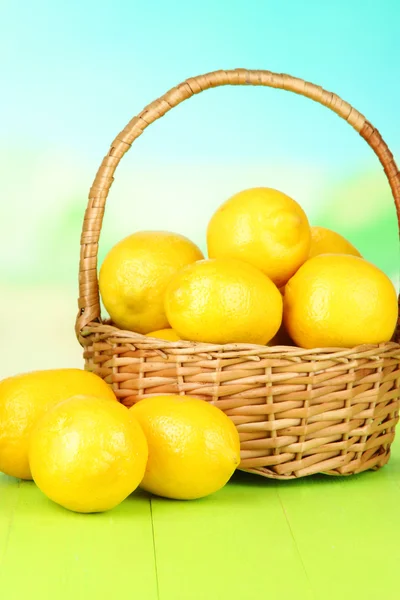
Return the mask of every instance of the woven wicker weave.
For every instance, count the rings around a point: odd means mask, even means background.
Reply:
[[[241,468],[271,478],[289,479],[322,472],[332,475],[347,475],[381,467],[388,461],[397,421],[400,398],[400,344],[393,342],[347,349],[320,349],[306,350],[295,347],[269,347],[240,344],[222,346],[157,340],[119,329],[101,319],[97,275],[98,244],[106,200],[116,167],[133,142],[148,125],[191,96],[209,88],[225,85],[258,85],[283,89],[305,96],[328,107],[349,123],[371,146],[383,166],[391,187],[400,224],[400,175],[391,153],[377,130],[357,111],[336,95],[310,83],[284,74],[238,69],[230,71],[219,71],[188,79],[145,108],[116,138],[100,167],[90,191],[81,240],[79,312],[76,325],[78,338],[83,347],[86,368],[96,373],[112,386],[119,400],[127,406],[151,394],[168,393],[191,394],[210,401],[223,410],[237,426],[241,440]],[[399,326],[394,341],[400,342]]]

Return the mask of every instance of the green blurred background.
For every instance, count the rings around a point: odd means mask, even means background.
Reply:
[[[82,365],[81,352],[74,335],[80,231],[88,191],[96,171],[115,134],[148,103],[187,77],[219,68],[264,68],[303,77],[341,95],[369,118],[380,130],[397,158],[400,154],[400,122],[398,111],[400,93],[398,28],[400,5],[397,0],[367,1],[252,1],[154,2],[73,0],[67,3],[48,1],[14,2],[0,1],[1,138],[0,157],[0,377],[35,368]],[[229,196],[243,188],[261,185],[276,187],[296,198],[305,208],[312,223],[332,227],[348,237],[368,259],[380,266],[398,286],[399,252],[396,218],[388,184],[377,158],[355,131],[331,112],[301,97],[266,88],[219,88],[192,98],[149,128],[121,163],[110,195],[101,241],[101,256],[124,235],[142,228],[180,230],[204,248],[206,224],[214,209]]]

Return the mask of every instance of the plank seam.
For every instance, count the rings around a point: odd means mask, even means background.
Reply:
[[[21,480],[18,480],[17,487],[17,492],[15,501],[13,505],[11,513],[7,530],[5,543],[4,550],[1,557],[0,564],[0,573],[2,570],[4,565],[4,561],[6,557],[11,537],[11,533],[13,528],[15,518],[16,508],[19,502],[20,498]]]
[[[316,600],[317,598],[315,591],[311,583],[311,581],[307,571],[301,554],[296,540],[287,514],[282,500],[278,490],[277,489],[277,494],[284,516],[291,536],[297,553],[301,564],[312,594],[312,597]]]
[[[154,523],[153,514],[153,500],[150,496],[150,513],[151,519],[152,535],[153,543],[154,561],[155,571],[156,581],[156,585],[157,599],[160,600],[160,591],[158,573],[157,561],[156,544],[156,540]]]

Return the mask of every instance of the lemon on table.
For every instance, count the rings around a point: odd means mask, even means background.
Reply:
[[[40,418],[33,429],[30,442],[29,459],[34,481],[43,493],[55,502],[72,511],[88,513],[105,511],[114,508],[138,487],[144,475],[148,454],[147,444],[143,431],[132,413],[118,402],[87,396],[76,396],[57,405]]]
[[[175,275],[167,288],[165,299],[166,315],[172,327],[182,339],[219,344],[234,343],[244,343],[265,344],[277,333],[282,321],[282,297],[277,288],[267,276],[251,265],[241,261],[230,259],[209,259],[187,266]]]
[[[151,332],[145,335],[148,337],[152,337],[164,340],[171,341],[179,341],[180,339],[176,332],[171,328],[167,328],[160,330]]]
[[[372,344],[389,341],[392,337],[397,322],[398,310],[396,291],[390,279],[374,265],[358,257],[341,254],[323,254],[310,259],[302,266],[286,286],[284,300],[284,322],[288,332],[297,345],[305,348],[334,347],[352,347],[363,344]]]
[[[24,479],[32,479],[28,459],[28,451],[29,439],[33,425],[39,417],[57,403],[77,394],[88,394],[102,397],[117,401],[116,397],[109,386],[98,376],[89,372],[77,369],[60,369],[39,371],[23,374],[8,378],[0,382],[0,471],[8,475]]]
[[[203,254],[195,244],[180,234],[160,231],[144,231],[133,234],[116,244],[107,255],[101,267],[99,277],[99,288],[104,305],[114,323],[120,328],[134,331],[142,334],[169,327],[165,314],[163,301],[165,289],[171,278],[178,270],[187,265],[203,258]]]
[[[295,200],[275,189],[259,187],[245,190],[235,195],[222,204],[212,217],[208,226],[207,237],[208,253],[210,258],[219,258],[224,257],[240,259],[250,263],[268,275],[278,287],[282,287],[308,257],[310,245],[310,229],[306,214]]]
[[[357,249],[347,240],[342,236],[336,232],[323,227],[313,226],[311,229],[311,243],[309,256],[310,258],[321,254],[328,254],[332,253],[339,254],[348,254],[360,257],[362,256]]]
[[[187,396],[166,395],[150,397],[140,401],[129,409],[138,420],[147,438],[149,450],[149,456],[145,475],[140,487],[154,494],[175,499],[194,499],[204,497],[217,491],[225,485],[240,463],[240,450],[239,435],[232,421],[219,409],[205,401]]]

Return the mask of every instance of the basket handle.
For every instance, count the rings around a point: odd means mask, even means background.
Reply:
[[[345,120],[366,140],[380,160],[390,185],[395,203],[400,233],[400,174],[392,154],[378,131],[356,109],[336,95],[314,84],[286,74],[279,74],[262,70],[235,69],[226,71],[220,70],[188,79],[172,89],[146,107],[138,116],[134,117],[115,139],[99,168],[89,194],[89,199],[84,219],[81,240],[79,276],[79,297],[78,304],[79,310],[76,322],[76,330],[78,337],[85,326],[100,319],[100,304],[97,269],[98,246],[106,200],[113,180],[114,173],[121,159],[133,143],[151,123],[166,114],[169,110],[195,94],[210,88],[227,85],[246,85],[263,86],[287,90],[307,97],[329,108]],[[397,328],[397,339],[400,339],[400,327]]]

